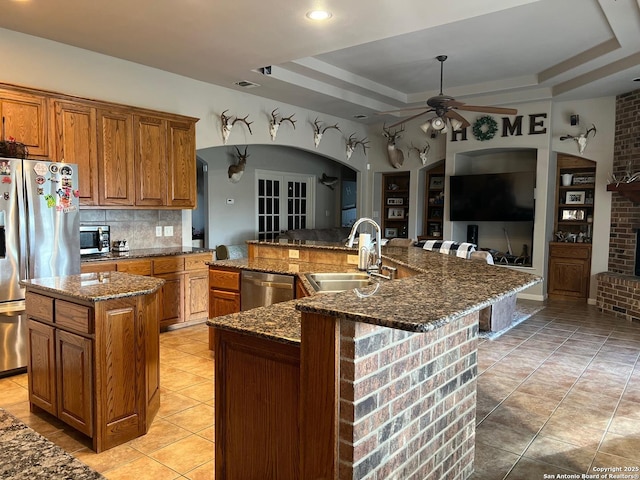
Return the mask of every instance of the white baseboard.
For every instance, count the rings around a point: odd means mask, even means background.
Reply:
[[[541,302],[545,300],[545,296],[544,295],[532,294],[522,293],[518,293],[517,296],[518,299],[529,300],[539,301]]]

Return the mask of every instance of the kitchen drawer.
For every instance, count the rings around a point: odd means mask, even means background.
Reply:
[[[557,257],[577,259],[589,259],[591,255],[591,246],[588,244],[560,243],[552,243],[550,246],[550,257]]]
[[[209,266],[205,263],[212,261],[212,253],[206,254],[195,254],[189,255],[185,257],[185,269],[190,271],[191,270],[196,270],[205,269]]]
[[[93,317],[91,308],[60,300],[56,300],[55,307],[55,322],[57,327],[70,329],[77,332],[90,334],[93,333]]]
[[[152,269],[151,260],[145,259],[147,260],[131,260],[119,261],[117,265],[117,271],[120,272],[141,275],[151,275]]]
[[[209,288],[212,289],[216,288],[229,290],[240,291],[240,271],[231,271],[216,269],[211,269],[209,272]]]
[[[27,316],[34,319],[50,322],[54,322],[54,302],[53,298],[41,295],[35,293],[27,292],[26,296],[27,312]]]
[[[153,274],[171,273],[184,271],[185,261],[184,257],[180,256],[168,256],[153,260]]]
[[[116,271],[116,262],[97,261],[92,262],[81,262],[81,273],[96,273],[112,271]]]

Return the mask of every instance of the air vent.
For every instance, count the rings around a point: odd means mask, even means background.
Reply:
[[[243,88],[253,88],[261,86],[259,84],[244,80],[236,82],[235,81],[235,85],[239,86]]]

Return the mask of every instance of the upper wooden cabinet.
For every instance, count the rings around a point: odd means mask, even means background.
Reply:
[[[0,113],[4,121],[5,137],[12,137],[28,146],[30,157],[42,157],[61,162],[78,164],[80,202],[81,207],[111,208],[150,208],[191,209],[196,207],[196,197],[195,118],[68,96],[7,85],[0,87]]]
[[[54,160],[78,165],[78,170],[80,201],[82,205],[92,206],[99,205],[98,186],[98,168],[96,108],[90,105],[77,102],[51,100],[50,107],[52,114],[52,121],[53,131],[51,137],[51,152]]]
[[[180,122],[170,121],[169,125],[168,144],[168,184],[169,188],[167,206],[186,208],[196,208],[196,174],[195,167],[196,163],[195,154],[195,122]]]
[[[136,195],[135,204],[139,206],[162,206],[167,205],[167,163],[170,167],[171,159],[166,156],[167,147],[166,120],[159,118],[135,115],[134,119],[135,145],[135,170]]]
[[[46,157],[48,153],[48,144],[47,97],[39,95],[0,89],[0,114],[5,141],[12,137],[18,142],[25,144],[28,148],[29,157]]]
[[[133,120],[132,115],[124,111],[116,111],[98,110],[97,114],[98,132],[98,154],[99,204],[103,206],[131,206],[135,205],[134,180],[133,129]]]

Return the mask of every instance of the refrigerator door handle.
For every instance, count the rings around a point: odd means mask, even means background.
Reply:
[[[19,235],[19,244],[20,244],[18,260],[18,269],[21,280],[29,278],[28,271],[29,263],[27,244],[28,246],[28,237],[27,218],[28,218],[26,202],[24,174],[23,176],[24,165],[20,162],[17,162],[17,169],[19,174],[16,178],[22,179],[22,181],[16,181],[16,185],[18,201],[19,223],[18,227]]]

